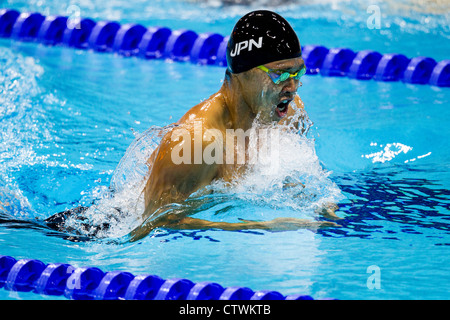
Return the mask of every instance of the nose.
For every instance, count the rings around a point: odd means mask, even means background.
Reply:
[[[299,80],[296,80],[292,78],[290,78],[283,82],[283,84],[282,93],[291,95],[295,94],[299,86]]]

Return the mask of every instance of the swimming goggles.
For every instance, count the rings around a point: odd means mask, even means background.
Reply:
[[[301,70],[296,73],[292,74],[288,72],[284,72],[280,70],[276,70],[270,69],[262,65],[257,67],[258,68],[268,74],[268,75],[276,85],[290,78],[294,78],[295,80],[299,80],[306,72],[306,67],[304,66]]]

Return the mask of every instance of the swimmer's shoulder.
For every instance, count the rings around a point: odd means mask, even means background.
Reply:
[[[197,120],[197,125],[200,121],[203,129],[223,129],[229,121],[230,121],[231,117],[225,103],[224,95],[219,91],[200,103],[194,106],[189,110],[186,113],[183,117],[181,117],[177,124],[185,127],[190,129]]]

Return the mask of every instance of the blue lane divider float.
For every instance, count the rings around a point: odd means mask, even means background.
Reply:
[[[104,272],[100,269],[95,267],[84,267],[76,268],[68,264],[54,263],[46,264],[41,261],[32,259],[23,259],[17,260],[13,257],[0,255],[0,287],[10,291],[31,292],[43,295],[56,296],[64,296],[69,299],[78,300],[314,300],[310,295],[291,295],[285,296],[278,292],[268,290],[254,291],[249,288],[235,286],[224,288],[219,284],[211,282],[203,282],[195,283],[187,279],[169,279],[165,280],[155,275],[134,275],[128,272],[118,271]]]
[[[64,32],[63,43],[64,45],[80,49],[87,49],[89,45],[88,43],[89,37],[93,29],[96,24],[93,20],[84,18],[80,20],[76,28],[70,24],[70,27],[66,28]]]
[[[120,24],[116,22],[104,21],[100,21],[93,28],[89,37],[88,42],[89,47],[97,51],[103,52],[103,51],[107,52],[111,52],[113,48],[114,40],[120,28]]]
[[[67,17],[50,16],[46,17],[39,29],[39,32],[37,37],[39,42],[48,45],[54,45],[62,42],[68,19]]]
[[[19,39],[23,41],[32,41],[37,40],[37,36],[40,28],[45,18],[44,16],[39,13],[21,13],[17,18],[13,26],[11,34],[11,38]]]
[[[150,27],[142,37],[139,47],[138,55],[142,58],[147,59],[157,59],[162,58],[164,54],[165,46],[172,32],[169,28],[161,27]]]
[[[226,48],[228,37],[213,33],[204,33],[198,34],[191,30],[174,30],[164,27],[147,27],[137,24],[122,24],[112,21],[102,21],[96,22],[85,17],[75,23],[66,17],[58,16],[52,16],[46,17],[39,13],[21,13],[16,10],[8,9],[1,9],[0,14],[0,37],[9,38],[22,41],[34,41],[49,45],[64,45],[80,49],[89,49],[100,52],[115,52],[124,56],[136,56],[146,59],[156,59],[160,58],[206,65],[226,66]],[[425,57],[408,58],[400,54],[381,54],[375,51],[365,50],[357,52],[347,48],[328,48],[317,45],[305,45],[303,49],[303,56],[307,69],[307,74],[319,74],[323,76],[346,77],[362,80],[391,81],[400,81],[416,84],[428,84],[441,87],[450,87],[450,60],[445,60],[438,62],[431,58]]]

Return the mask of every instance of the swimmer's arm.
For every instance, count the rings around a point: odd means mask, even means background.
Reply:
[[[173,158],[180,155],[176,147],[182,141],[179,139],[172,139],[172,133],[168,133],[162,140],[160,145],[149,161],[153,163],[150,175],[144,190],[145,208],[143,215],[143,221],[155,214],[158,209],[167,204],[174,203],[180,203],[189,197],[192,193],[209,184],[217,174],[218,168],[217,164],[207,164],[203,161],[199,164],[179,163]],[[152,230],[139,230],[140,233],[145,232],[149,232]],[[194,151],[193,140],[192,145],[190,150]]]
[[[186,218],[179,219],[167,220],[164,227],[170,229],[181,229],[185,230],[190,229],[200,230],[211,229],[218,229],[230,231],[247,230],[256,229],[274,231],[283,231],[303,229],[314,229],[326,227],[341,227],[337,224],[329,221],[316,221],[304,219],[290,218],[278,218],[267,221],[263,221],[241,220],[244,221],[239,223],[219,222],[214,222],[196,218],[184,217]],[[334,213],[339,207],[333,203],[326,203],[317,210],[315,211],[319,214],[330,220],[340,220],[343,219],[339,217]]]
[[[216,229],[229,231],[252,230],[266,230],[274,232],[279,231],[289,231],[302,229],[317,230],[318,228],[333,227],[340,227],[340,225],[330,221],[318,221],[293,218],[278,218],[267,221],[261,221],[243,220],[243,222],[234,223],[224,222],[216,222],[200,219],[188,217],[181,217],[176,214],[171,214],[167,215],[163,215],[144,225],[132,231],[130,237],[130,241],[136,241],[144,237],[152,230],[159,227],[176,230],[203,230]]]
[[[243,222],[234,223],[224,222],[214,222],[206,220],[187,217],[176,221],[174,221],[164,226],[166,228],[171,229],[194,230],[200,230],[217,229],[229,231],[250,230],[254,229],[256,230],[285,231],[303,229],[314,229],[326,227],[339,227],[339,225],[333,222],[327,221],[318,221],[293,218],[278,218],[267,221],[261,221],[243,220]]]

